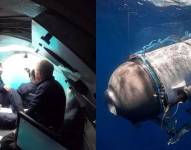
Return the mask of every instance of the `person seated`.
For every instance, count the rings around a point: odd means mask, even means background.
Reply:
[[[57,131],[61,125],[64,117],[65,112],[66,98],[65,93],[62,87],[59,82],[54,79],[53,75],[54,67],[51,63],[46,60],[43,60],[38,63],[37,64],[35,68],[35,80],[37,88],[32,96],[31,101],[28,106],[28,111],[25,113],[28,115],[38,122],[42,124],[46,127],[50,128],[55,131]]]
[[[2,76],[3,71],[3,67],[1,62],[0,64],[0,104],[4,107],[8,107],[9,105],[9,103],[7,99],[8,99],[8,95],[7,94],[9,91],[10,90],[4,83],[1,76]]]
[[[2,106],[3,107],[11,107],[13,112],[17,113],[19,111],[23,109],[24,108],[22,107],[27,108],[27,104],[29,104],[30,98],[28,95],[34,92],[36,88],[35,82],[35,78],[34,71],[33,69],[30,73],[29,71],[29,76],[31,80],[29,83],[24,83],[16,90],[9,88],[6,87],[3,82],[1,78],[0,79],[1,94],[0,92],[1,101],[0,103]],[[2,72],[2,66],[1,68],[1,74]]]
[[[19,111],[23,111],[23,107],[28,109],[26,113],[27,114],[35,120],[40,123],[44,125],[45,127],[50,128],[55,131],[58,129],[61,124],[64,117],[66,99],[64,91],[61,85],[54,79],[53,74],[54,67],[52,64],[45,60],[43,60],[38,63],[33,73],[35,73],[35,80],[28,84],[21,85],[21,86],[17,91],[13,90],[10,90],[10,92],[8,100],[11,107],[13,111],[13,113],[9,114],[0,112],[0,128],[3,129],[11,129],[16,127],[17,113]],[[30,90],[23,88],[27,86]],[[31,91],[31,86],[33,91],[32,93]],[[24,94],[27,93],[28,91],[28,94]],[[33,86],[30,85],[32,84]]]
[[[31,96],[31,100],[28,106],[28,109],[26,113],[28,115],[36,121],[43,125],[44,126],[57,135],[57,133],[59,134],[64,118],[65,113],[66,97],[63,89],[61,85],[54,79],[53,75],[54,67],[51,63],[46,60],[43,60],[38,63],[37,64],[35,68],[35,77],[36,87],[37,85],[35,92]],[[12,133],[3,138],[1,142],[1,145],[3,145],[0,149],[11,149],[9,146],[14,143],[15,137],[14,139],[15,135]],[[0,124],[1,126],[1,121]]]
[[[33,94],[35,92],[37,85],[36,87],[35,80],[35,73],[34,68],[31,72],[28,68],[27,71],[29,74],[30,82],[21,84],[18,88],[17,91],[21,97],[22,99],[22,101],[23,107],[27,109],[30,102]]]

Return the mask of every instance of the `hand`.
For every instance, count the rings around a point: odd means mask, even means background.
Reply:
[[[4,88],[8,93],[11,89],[11,88],[5,85],[4,84]]]

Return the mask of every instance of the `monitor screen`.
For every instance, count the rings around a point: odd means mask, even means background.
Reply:
[[[34,126],[34,123],[32,123],[27,119],[21,115],[20,114],[20,118],[19,125],[17,131],[17,145],[20,149],[25,150],[68,150],[65,148],[60,144],[46,134],[46,133],[36,126]]]

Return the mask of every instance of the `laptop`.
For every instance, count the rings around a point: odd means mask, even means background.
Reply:
[[[48,130],[31,118],[25,114],[21,112],[20,112],[18,116],[18,126],[16,132],[16,143],[19,149],[24,150],[67,150],[66,148],[57,141],[56,140],[50,133]]]

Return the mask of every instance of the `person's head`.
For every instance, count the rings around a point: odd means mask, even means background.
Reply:
[[[43,60],[38,63],[37,64],[35,70],[35,79],[37,82],[45,80],[52,78],[54,69],[54,67],[50,62],[46,60]]]

